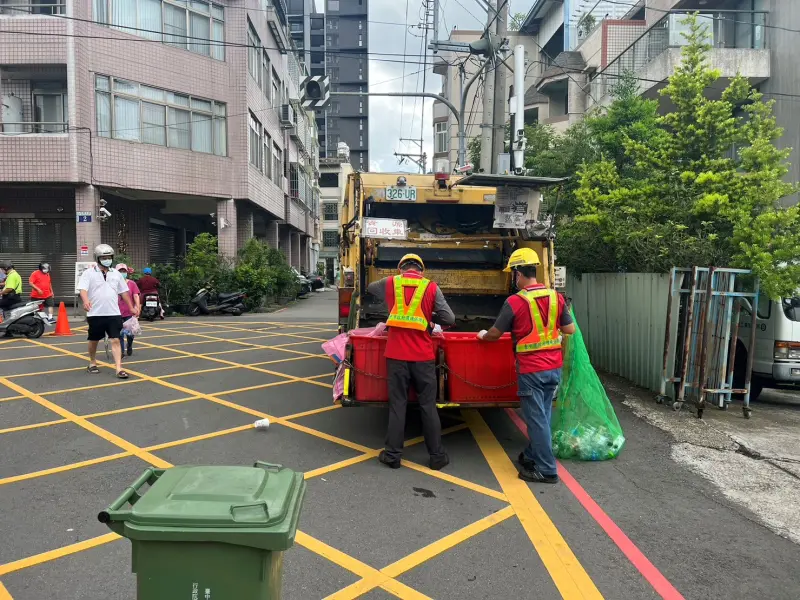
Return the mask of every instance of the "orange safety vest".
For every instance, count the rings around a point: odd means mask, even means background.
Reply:
[[[417,279],[399,276],[394,276],[393,281],[394,287],[395,301],[386,323],[387,327],[394,327],[424,331],[428,329],[429,323],[422,310],[422,302],[430,281],[424,278]],[[411,301],[406,306],[404,288],[411,287],[415,288]]]
[[[560,335],[557,322],[558,312],[558,299],[555,291],[547,289],[537,289],[533,290],[523,290],[518,293],[529,305],[533,327],[529,334],[516,343],[516,353],[526,353],[561,348]],[[537,302],[537,298],[549,297],[548,323],[545,327]]]

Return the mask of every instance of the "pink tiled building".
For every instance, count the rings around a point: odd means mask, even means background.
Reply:
[[[0,254],[28,268],[45,259],[53,264],[57,290],[69,296],[74,262],[84,260],[96,244],[104,241],[130,256],[136,266],[174,261],[197,233],[212,232],[219,236],[220,252],[231,256],[252,236],[283,250],[293,267],[315,270],[318,247],[318,144],[314,116],[299,108],[299,84],[305,73],[288,32],[284,0],[17,0],[0,4],[0,99]],[[99,219],[101,206],[111,214]]]

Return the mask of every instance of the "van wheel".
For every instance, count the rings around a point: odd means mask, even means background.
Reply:
[[[758,399],[763,390],[763,382],[760,378],[754,377],[751,381],[750,402],[754,401]]]

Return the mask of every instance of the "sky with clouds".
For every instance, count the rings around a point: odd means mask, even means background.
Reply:
[[[371,53],[378,52],[382,55],[371,55],[369,66],[369,92],[422,91],[422,57],[425,52],[429,55],[425,91],[436,93],[441,92],[441,76],[434,74],[431,69],[432,55],[422,47],[422,31],[416,26],[421,22],[422,0],[407,0],[408,16],[406,20],[406,0],[369,0],[369,49]],[[433,150],[432,99],[385,97],[369,97],[370,170],[388,172],[399,171],[418,172],[416,165],[408,162],[400,165],[394,152],[419,153],[418,146],[412,142],[400,142],[400,137],[419,139],[422,126],[423,150],[428,154],[428,168],[431,168]],[[445,39],[452,28],[472,30],[482,29],[486,21],[486,13],[477,0],[440,0],[440,37]],[[509,7],[510,14],[528,11],[534,0],[511,0]],[[406,64],[402,63],[405,44]],[[395,53],[401,56],[384,56]]]

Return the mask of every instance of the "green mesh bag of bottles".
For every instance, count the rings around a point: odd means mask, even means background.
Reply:
[[[566,339],[563,371],[551,422],[553,449],[556,456],[563,459],[572,458],[589,461],[596,461],[616,458],[623,448],[625,441],[622,429],[602,384],[592,365],[580,330],[575,322],[577,332]]]

